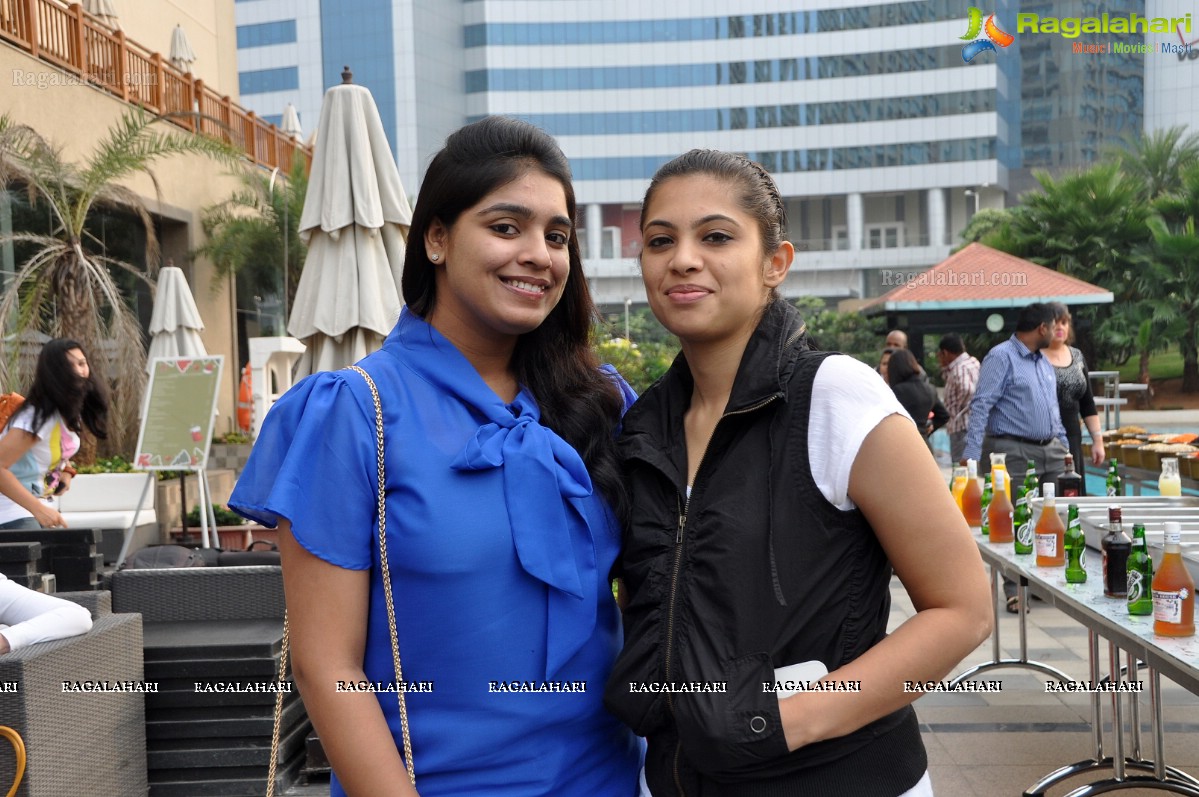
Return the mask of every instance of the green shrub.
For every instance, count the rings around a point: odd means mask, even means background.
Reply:
[[[217,504],[212,505],[214,512],[216,521],[218,526],[239,525],[246,522],[244,518],[225,507]],[[186,517],[189,527],[199,527],[201,523],[198,506],[191,508]]]

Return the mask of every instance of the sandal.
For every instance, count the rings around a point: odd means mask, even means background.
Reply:
[[[1019,601],[1016,584],[1013,582],[1005,581],[1003,587],[1006,598],[1006,602],[1005,607],[1007,612],[1011,614],[1019,614],[1018,605]],[[1029,600],[1024,607],[1025,614],[1029,612],[1031,608]],[[1029,593],[1030,598],[1032,593]]]

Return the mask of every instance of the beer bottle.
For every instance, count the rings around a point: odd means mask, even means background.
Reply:
[[[1147,548],[1144,524],[1136,523],[1133,527],[1132,551],[1128,559],[1127,572],[1127,606],[1130,615],[1149,615],[1153,613],[1152,587],[1153,577],[1153,562]]]
[[[989,527],[989,543],[1008,543],[1013,541],[1013,510],[1011,502],[1007,495],[1005,488],[1008,474],[1005,470],[994,471],[993,497],[988,509]]]
[[[989,532],[989,523],[988,510],[993,497],[992,482],[992,475],[989,473],[984,476],[984,487],[980,502],[980,531],[983,536],[988,536]]]
[[[1108,509],[1109,518],[1108,531],[1101,540],[1102,556],[1103,587],[1105,596],[1110,597],[1125,598],[1127,594],[1127,562],[1131,549],[1131,541],[1122,529],[1122,508],[1115,504]]]
[[[1194,582],[1181,558],[1181,527],[1177,521],[1166,521],[1165,526],[1165,552],[1152,584],[1153,598],[1154,632],[1164,636],[1190,636],[1195,634],[1194,615]]]
[[[1073,456],[1069,454],[1065,456],[1065,471],[1057,478],[1057,491],[1060,496],[1064,498],[1069,497],[1077,497],[1081,495],[1082,487],[1082,476],[1074,470],[1074,460]]]
[[[969,526],[981,526],[981,494],[982,490],[977,475],[977,462],[971,459],[967,461],[968,477],[965,488],[962,493],[961,502],[962,512]]]
[[[1023,484],[1031,508],[1031,502],[1037,498],[1040,492],[1040,483],[1036,472],[1034,460],[1028,460],[1025,478]]]
[[[1044,486],[1044,495],[1041,515],[1035,527],[1036,565],[1040,567],[1059,567],[1065,565],[1064,538],[1064,527],[1056,509],[1055,487],[1053,483],[1047,482]]]
[[[1117,459],[1113,458],[1110,461],[1109,468],[1106,480],[1106,495],[1109,497],[1120,497],[1124,495],[1124,488],[1121,476],[1119,474]]]
[[[1077,504],[1068,504],[1067,526],[1064,537],[1064,545],[1066,553],[1066,579],[1068,583],[1084,583],[1087,579],[1085,564],[1086,541],[1079,518],[1079,509]]]
[[[1013,520],[1014,532],[1014,552],[1021,555],[1033,553],[1034,547],[1034,531],[1031,521],[1032,513],[1030,503],[1031,499],[1027,480],[1023,483],[1016,488],[1017,499],[1015,504]]]

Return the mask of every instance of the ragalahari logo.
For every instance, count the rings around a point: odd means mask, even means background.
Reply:
[[[960,39],[969,41],[963,47],[962,52],[964,61],[968,63],[978,54],[986,50],[997,51],[995,44],[1006,49],[1014,40],[1014,36],[1001,30],[996,24],[994,13],[987,17],[984,25],[982,11],[976,7],[968,7],[968,31]],[[979,38],[980,32],[985,32],[985,38]]]

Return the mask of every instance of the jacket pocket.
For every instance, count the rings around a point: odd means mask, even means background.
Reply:
[[[697,691],[675,694],[674,706],[680,741],[691,764],[698,770],[711,776],[736,774],[753,770],[788,753],[781,722],[778,698],[774,691],[774,672],[770,656],[763,652],[723,661],[719,668],[723,681],[704,681],[687,685]],[[715,685],[723,685],[724,691],[712,690]]]

